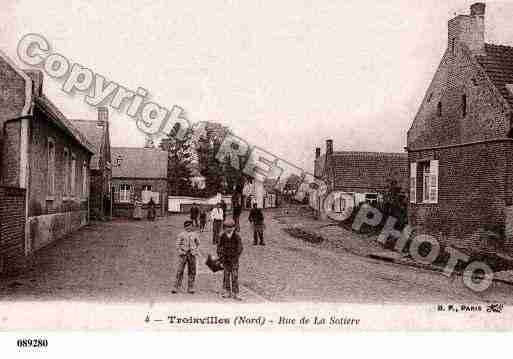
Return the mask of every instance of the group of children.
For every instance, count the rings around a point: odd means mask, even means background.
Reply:
[[[190,216],[192,223],[199,228],[202,233],[205,229],[207,221],[207,214],[204,208],[199,208],[194,202],[190,210]],[[198,224],[198,220],[199,218],[199,222]]]
[[[212,211],[210,216],[213,223],[213,242],[217,247],[217,255],[224,271],[223,280],[223,287],[224,289],[223,298],[232,298],[240,301],[239,292],[238,278],[239,258],[243,249],[241,237],[238,233],[238,226],[232,221],[225,221],[226,213],[221,202]],[[196,258],[199,253],[200,237],[198,229],[203,232],[205,228],[207,220],[207,216],[205,211],[194,205],[191,209],[191,219],[184,222],[184,231],[178,235],[176,244],[179,257],[175,286],[171,293],[177,293],[182,286],[182,280],[186,265],[188,269],[188,281],[187,292],[193,295],[196,270]]]

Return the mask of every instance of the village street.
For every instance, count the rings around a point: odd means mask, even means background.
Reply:
[[[167,302],[172,301],[231,302],[220,297],[221,273],[212,274],[204,264],[207,254],[215,252],[211,237],[212,231],[202,233],[201,257],[198,264],[198,269],[196,294],[171,294],[176,268],[175,236],[181,229],[185,215],[159,218],[156,222],[119,220],[108,223],[94,223],[36,253],[34,268],[23,274],[10,278],[0,284],[0,301],[21,300],[80,300],[104,302]],[[330,251],[287,235],[280,229],[281,225],[267,212],[266,246],[253,246],[246,211],[241,218],[244,250],[241,259],[240,275],[241,293],[244,302],[285,301],[299,301],[365,303],[469,303],[488,302],[511,303],[512,286],[496,283],[483,294],[474,293],[463,286],[461,277],[447,278],[435,272],[380,261],[355,255],[344,251]]]

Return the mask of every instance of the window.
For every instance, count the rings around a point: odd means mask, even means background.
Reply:
[[[84,161],[82,168],[82,195],[83,197],[87,197],[88,193],[87,188],[88,179],[87,178],[87,161]]]
[[[420,168],[422,169],[423,183],[423,202],[429,202],[430,176],[430,163],[428,162],[422,162]]]
[[[454,55],[455,51],[455,38],[452,38],[451,43],[451,51]]]
[[[55,191],[55,144],[53,138],[48,138],[47,159],[47,194],[50,196],[54,195]]]
[[[119,201],[127,203],[130,202],[131,193],[131,189],[130,185],[126,184],[121,184],[119,188]]]
[[[418,169],[420,178],[422,182],[422,186],[420,189],[421,193],[420,197],[423,203],[438,203],[438,160],[432,160],[415,163],[410,163],[410,203],[416,203],[417,191],[417,167]]]
[[[64,183],[63,194],[66,198],[69,194],[69,159],[70,157],[68,148],[64,148],[63,170],[63,175]]]
[[[462,116],[465,117],[466,117],[467,113],[467,97],[465,93],[463,96],[462,94]]]
[[[434,93],[431,93],[428,95],[427,102],[430,102],[432,98],[433,94]]]
[[[377,194],[369,193],[367,194],[365,194],[365,201],[371,205],[377,205],[378,201],[378,196]]]
[[[152,190],[152,186],[150,185],[143,185],[142,187],[142,191],[150,191]]]
[[[77,181],[76,174],[76,157],[73,153],[71,156],[70,181],[70,194],[71,196],[75,196],[76,194],[76,179]]]
[[[437,114],[440,118],[442,115],[442,104],[440,100],[437,105]]]

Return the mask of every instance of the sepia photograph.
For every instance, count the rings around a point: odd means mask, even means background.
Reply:
[[[202,1],[1,0],[0,19],[0,331],[131,330],[177,332],[239,331],[325,331],[339,333],[370,331],[510,331],[513,324],[513,2],[452,0],[328,1]],[[48,337],[19,335],[14,345],[22,349],[48,347]]]

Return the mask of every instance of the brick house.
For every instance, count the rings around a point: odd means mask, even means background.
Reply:
[[[0,84],[2,95],[0,107],[1,151],[0,181],[3,187],[24,189],[24,234],[17,237],[18,242],[23,237],[23,243],[16,243],[15,247],[26,255],[88,223],[88,208],[89,162],[93,152],[93,147],[73,125],[43,93],[43,74],[39,71],[21,71],[7,57],[0,53]],[[1,256],[7,256],[9,261],[8,249],[3,246]],[[23,202],[17,200],[16,206]],[[10,248],[14,245],[11,240]]]
[[[146,214],[147,206],[146,204],[151,196],[157,204],[157,215],[162,216],[167,213],[168,194],[167,189],[167,178],[168,152],[152,148],[112,147],[111,152],[113,162],[112,169],[112,183],[114,191],[113,216],[132,217],[135,200],[141,200],[145,203],[142,210]]]
[[[110,138],[108,115],[108,110],[105,106],[98,108],[98,117],[97,121],[87,120],[74,120],[73,123],[94,147],[96,153],[91,157],[90,168],[90,196],[89,205],[91,218],[102,220],[112,216],[111,209],[111,194],[112,174]]]
[[[351,151],[333,151],[333,140],[326,140],[326,152],[321,155],[321,149],[316,147],[314,166],[314,176],[327,184],[327,193],[337,193],[336,200],[331,203],[331,211],[340,212],[347,208],[353,207],[363,202],[376,203],[383,199],[383,194],[390,188],[391,182],[395,181],[406,198],[408,189],[408,153],[361,152]],[[323,203],[324,198],[316,193],[316,191],[311,191],[309,201],[312,208],[322,215],[325,211]]]
[[[469,254],[477,252],[512,251],[513,197],[513,142],[512,138],[513,102],[513,47],[485,43],[485,3],[476,3],[471,6],[469,15],[459,15],[448,21],[448,46],[417,113],[407,135],[407,146],[410,170],[409,222],[415,227],[417,232],[433,236],[444,245],[449,245]]]

